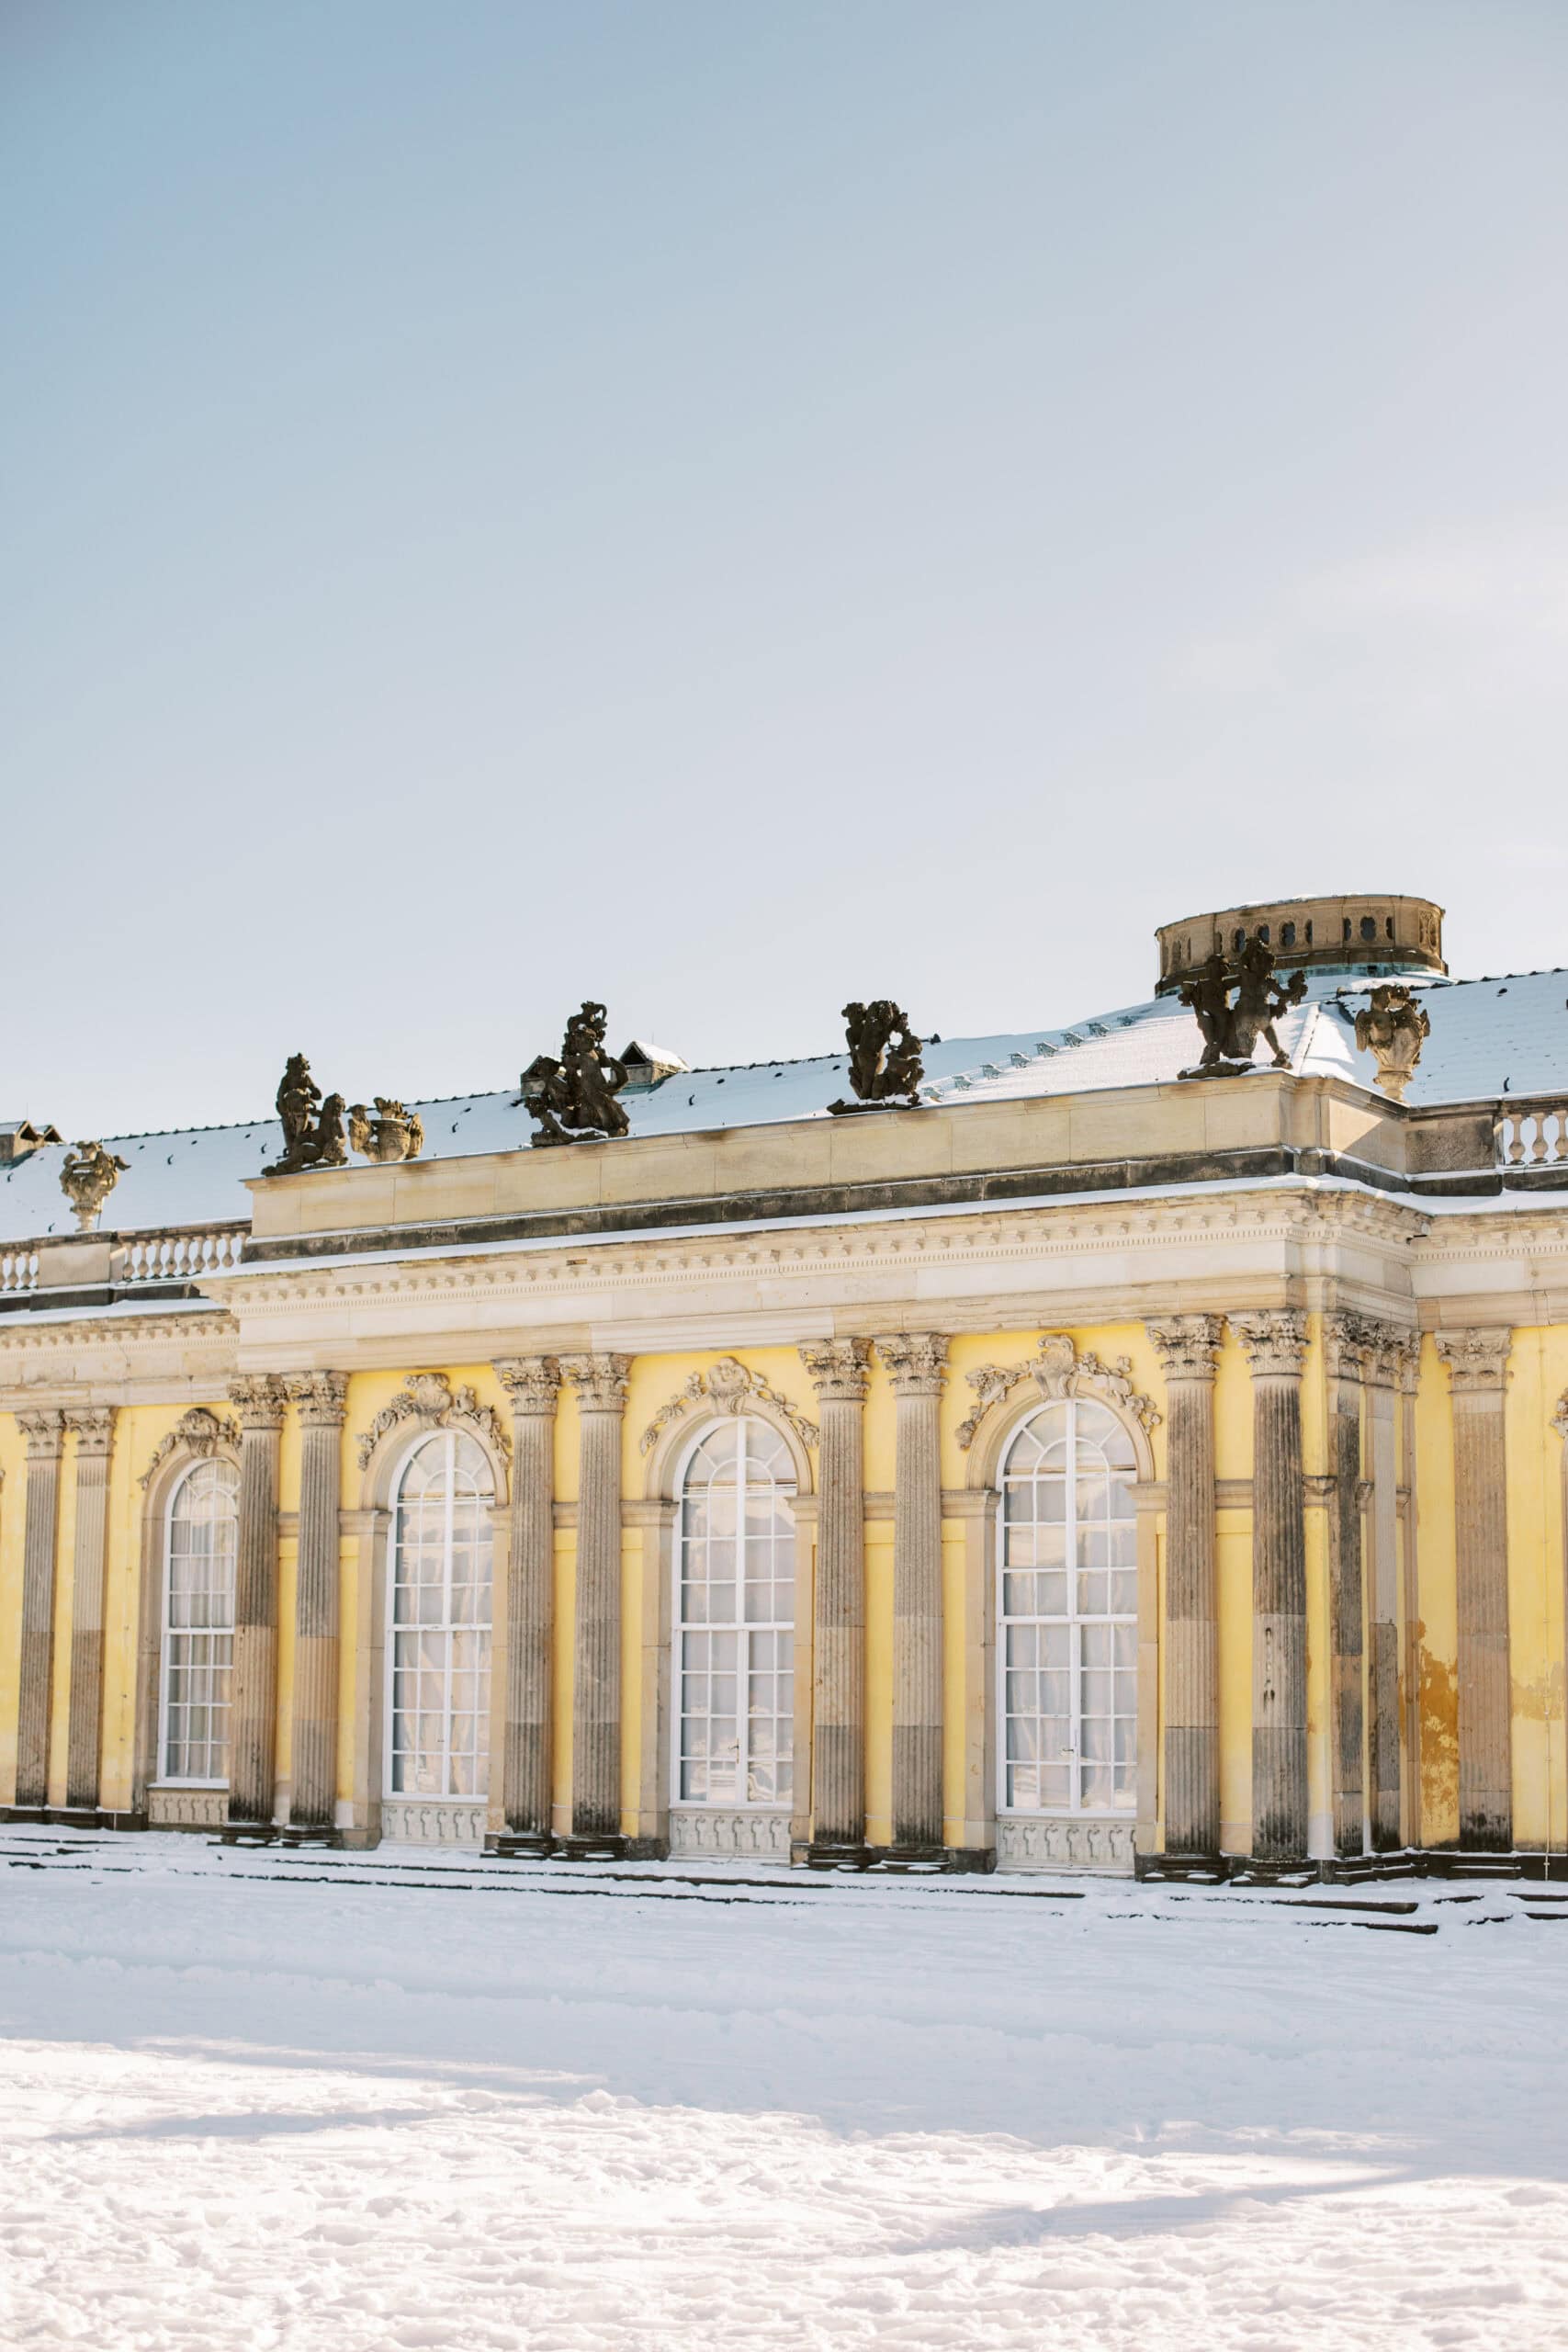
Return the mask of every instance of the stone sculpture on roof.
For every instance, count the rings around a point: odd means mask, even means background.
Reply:
[[[579,1012],[569,1018],[560,1058],[539,1056],[523,1076],[522,1099],[537,1123],[531,1142],[536,1146],[618,1137],[629,1132],[629,1117],[615,1098],[628,1081],[626,1063],[604,1051],[608,1017],[604,1004],[586,1000]]]
[[[1378,1086],[1396,1101],[1402,1101],[1431,1026],[1427,1009],[1416,1002],[1408,986],[1386,982],[1371,989],[1370,1005],[1356,1012],[1355,1035],[1358,1049],[1372,1051],[1376,1060]]]
[[[103,1204],[130,1163],[110,1152],[101,1141],[79,1142],[65,1157],[61,1171],[61,1187],[75,1212],[79,1231],[87,1232],[95,1227]]]
[[[1280,1045],[1274,1023],[1285,1011],[1303,1001],[1306,991],[1306,973],[1297,969],[1283,988],[1274,981],[1274,957],[1268,944],[1255,937],[1246,942],[1238,956],[1230,964],[1216,951],[1205,959],[1195,978],[1182,985],[1179,1000],[1194,1012],[1204,1044],[1199,1062],[1179,1073],[1183,1078],[1239,1075],[1254,1068],[1253,1052],[1259,1037],[1270,1050],[1273,1068],[1288,1068],[1290,1058]]]
[[[320,1090],[310,1076],[309,1062],[302,1054],[290,1055],[276,1094],[276,1108],[284,1136],[284,1155],[263,1172],[268,1175],[290,1173],[314,1167],[340,1167],[347,1163],[347,1145],[344,1134],[345,1098],[334,1092],[322,1101]]]
[[[843,1009],[849,1054],[849,1078],[857,1102],[839,1101],[828,1106],[837,1115],[873,1106],[914,1106],[924,1073],[920,1051],[921,1041],[909,1027],[905,1012],[890,1000],[875,1000],[868,1003],[850,1002]]]
[[[403,1102],[394,1098],[375,1097],[374,1103],[375,1117],[364,1103],[354,1104],[348,1110],[348,1138],[351,1148],[378,1164],[392,1164],[419,1157],[424,1146],[424,1128],[419,1115],[407,1111]]]

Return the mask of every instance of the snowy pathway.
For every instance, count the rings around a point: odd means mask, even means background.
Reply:
[[[1418,1906],[1407,1915],[1324,1910],[1263,1895],[1160,1893],[1078,1883],[827,1881],[759,1871],[543,1871],[216,1850],[198,1839],[106,1839],[0,1832],[0,2343],[124,2352],[326,2352],[742,2346],[1120,2347],[1528,2347],[1568,2345],[1568,2066],[1562,2029],[1568,1904],[1509,1885],[1370,1889]]]

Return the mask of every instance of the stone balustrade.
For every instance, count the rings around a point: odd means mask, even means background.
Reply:
[[[1495,1122],[1495,1158],[1498,1167],[1561,1166],[1568,1163],[1568,1104],[1537,1105],[1514,1107],[1498,1114]]]

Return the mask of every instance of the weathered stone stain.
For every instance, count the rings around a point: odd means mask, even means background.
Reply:
[[[1420,1651],[1420,1756],[1424,1841],[1429,1845],[1457,1837],[1459,1810],[1459,1757],[1457,1668],[1454,1661],[1434,1655],[1424,1647]]]

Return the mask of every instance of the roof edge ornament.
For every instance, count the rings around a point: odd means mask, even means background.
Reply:
[[[1279,969],[1333,970],[1378,978],[1426,972],[1446,977],[1441,931],[1444,910],[1435,902],[1407,894],[1333,894],[1249,904],[1190,916],[1156,927],[1161,961],[1155,994],[1172,995],[1199,976],[1205,962],[1215,954],[1236,957],[1253,939],[1270,948]]]
[[[1260,939],[1253,937],[1230,965],[1218,951],[1207,957],[1199,974],[1180,988],[1180,1001],[1194,1012],[1204,1044],[1199,1062],[1179,1071],[1179,1079],[1241,1077],[1258,1067],[1253,1056],[1259,1036],[1270,1050],[1272,1069],[1290,1068],[1290,1057],[1280,1044],[1274,1024],[1286,1011],[1303,1001],[1306,992],[1306,974],[1298,968],[1283,988],[1274,981],[1274,955]]]

